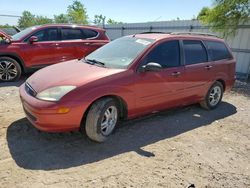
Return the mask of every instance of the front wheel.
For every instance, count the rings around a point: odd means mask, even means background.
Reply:
[[[119,113],[119,111],[117,103],[111,98],[105,98],[95,102],[90,108],[90,109],[87,115],[86,120],[85,128],[87,136],[92,140],[98,142],[104,142],[113,131],[118,121]]]
[[[9,82],[18,80],[20,78],[21,74],[22,71],[20,66],[18,62],[15,60],[11,58],[7,57],[0,57],[0,81]]]
[[[202,107],[208,110],[215,109],[220,103],[222,99],[223,95],[223,86],[220,82],[216,81],[209,90],[204,100],[200,103],[201,107]]]

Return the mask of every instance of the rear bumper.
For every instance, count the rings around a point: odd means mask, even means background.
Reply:
[[[84,105],[80,104],[67,103],[63,104],[58,103],[54,102],[50,102],[39,100],[27,94],[24,88],[24,83],[20,88],[20,96],[24,111],[28,120],[38,129],[42,131],[51,132],[65,132],[70,131],[79,130],[83,114],[85,111]],[[58,113],[58,109],[62,107],[66,108],[65,107],[70,109],[70,111],[66,113],[62,114]]]

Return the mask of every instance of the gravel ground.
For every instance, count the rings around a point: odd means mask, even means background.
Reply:
[[[0,83],[0,187],[104,187],[186,187],[193,184],[197,187],[250,187],[250,84],[237,82],[232,92],[225,94],[223,102],[216,110],[206,111],[195,105],[164,112],[143,118],[122,123],[111,138],[106,143],[100,144],[92,142],[80,133],[58,133],[51,134],[38,131],[25,118],[19,98],[18,87],[23,81],[16,83]]]

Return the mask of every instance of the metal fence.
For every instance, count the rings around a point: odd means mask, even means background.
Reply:
[[[210,26],[202,25],[199,21],[195,20],[185,20],[183,21],[168,21],[158,22],[136,23],[125,24],[109,25],[105,25],[105,28],[110,39],[113,40],[120,37],[137,33],[145,32],[149,31],[164,32],[177,32],[186,31],[199,32],[212,33]],[[239,25],[236,36],[231,38],[225,39],[231,48],[235,57],[237,61],[236,67],[236,71],[240,77],[247,77],[250,72],[250,23],[243,25]],[[214,34],[220,35],[218,32]]]

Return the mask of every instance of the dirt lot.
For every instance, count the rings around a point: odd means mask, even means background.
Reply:
[[[137,120],[126,122],[119,126],[112,138],[103,144],[93,143],[79,133],[52,134],[39,132],[25,119],[19,99],[18,88],[21,82],[14,84],[0,83],[0,187],[101,187],[186,187],[193,183],[197,187],[250,187],[250,86],[238,83],[234,91],[225,95],[224,101],[219,108],[213,111],[204,111],[197,105],[165,112]]]

